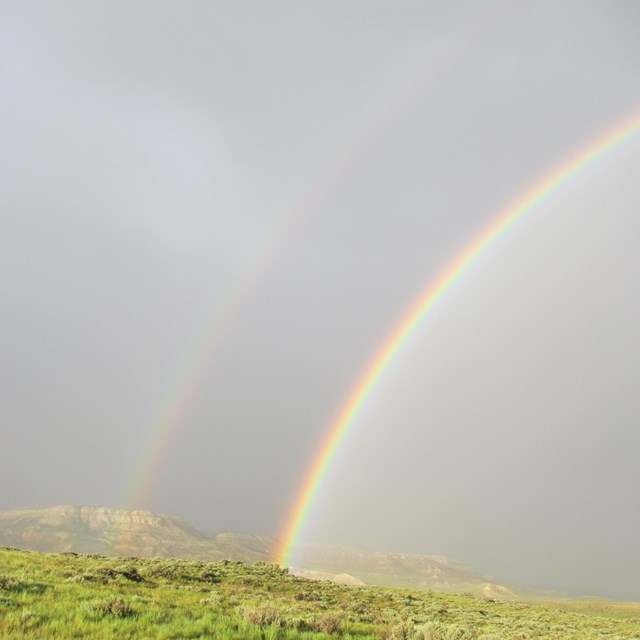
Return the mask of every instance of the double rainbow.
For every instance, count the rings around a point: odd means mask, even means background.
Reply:
[[[640,133],[640,117],[636,116],[608,131],[570,157],[527,190],[521,196],[498,213],[495,218],[454,257],[435,280],[430,281],[415,303],[411,306],[368,364],[327,430],[327,434],[308,470],[285,523],[274,560],[281,565],[288,565],[293,551],[304,528],[317,495],[340,447],[359,414],[392,361],[399,351],[411,338],[415,330],[443,297],[485,253],[521,219],[552,196],[560,189],[591,166],[622,146]]]
[[[406,74],[396,81],[372,104],[364,111],[319,161],[306,180],[274,214],[272,228],[246,252],[244,263],[219,297],[214,300],[193,343],[190,351],[169,386],[164,402],[151,422],[143,449],[129,478],[121,503],[128,508],[141,507],[147,502],[172,450],[188,423],[187,417],[191,406],[201,391],[201,387],[235,321],[263,275],[293,234],[298,220],[316,204],[331,185],[345,176],[353,162],[388,119],[410,102],[415,91],[474,54],[478,41],[485,39],[501,24],[505,13],[502,2],[495,1],[471,6],[461,14]]]

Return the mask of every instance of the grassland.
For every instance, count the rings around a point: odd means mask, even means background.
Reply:
[[[346,586],[294,577],[276,566],[262,563],[251,565],[226,561],[210,563],[188,560],[117,558],[94,555],[48,554],[0,548],[0,638],[22,639],[181,639],[202,638],[258,640],[300,638],[319,640],[324,638],[409,640],[604,639],[640,638],[640,605],[590,602],[524,604],[501,602],[469,596],[364,586]]]

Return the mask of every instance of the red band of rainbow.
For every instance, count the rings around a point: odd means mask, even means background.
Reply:
[[[640,117],[636,116],[608,131],[571,156],[527,190],[516,200],[500,211],[482,232],[476,236],[456,255],[435,280],[429,282],[426,288],[404,315],[369,363],[327,430],[327,434],[309,468],[282,530],[279,547],[276,552],[275,561],[284,566],[289,564],[292,552],[303,530],[319,490],[329,471],[336,454],[358,415],[393,359],[399,351],[409,340],[415,330],[444,295],[478,260],[497,241],[517,222],[590,166],[603,158],[640,133]]]

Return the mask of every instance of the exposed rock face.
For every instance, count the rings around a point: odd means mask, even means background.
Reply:
[[[209,561],[225,559],[247,562],[269,562],[276,547],[276,540],[263,536],[228,532],[209,534],[199,531],[180,518],[146,511],[77,506],[21,508],[0,512],[0,545],[52,552],[71,552],[148,557],[178,557]],[[351,584],[371,584],[476,593],[483,596],[504,599],[516,596],[501,585],[489,583],[485,577],[442,556],[377,552],[350,546],[316,545],[301,546],[299,556],[304,567],[293,569],[296,575]]]
[[[516,600],[520,597],[515,592],[501,585],[487,583],[482,590],[482,593],[485,597],[497,600]]]
[[[338,584],[355,585],[364,585],[365,583],[357,578],[346,573],[339,574],[310,570],[300,569],[293,567],[289,569],[291,574],[300,577],[307,578],[313,580],[327,580]]]
[[[448,559],[444,556],[409,554],[370,551],[355,547],[316,544],[305,546],[302,554],[306,566],[312,569],[328,571],[339,573],[346,572],[370,584],[402,586],[411,586],[421,588],[447,589],[452,585],[475,584],[486,583],[486,579],[482,575]]]
[[[180,518],[138,510],[116,509],[97,507],[69,506],[64,506],[14,509],[0,513],[0,544],[51,552],[71,551],[112,555],[134,555],[144,557],[185,557],[207,560],[221,559],[225,558],[246,561],[266,560],[271,550],[270,542],[258,536],[238,535],[239,540],[234,543],[234,534],[224,534],[219,542],[212,536],[197,530]]]

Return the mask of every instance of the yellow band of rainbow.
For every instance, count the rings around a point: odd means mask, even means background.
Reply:
[[[360,411],[394,357],[441,298],[487,250],[519,220],[583,171],[640,133],[640,117],[636,116],[611,129],[572,155],[497,214],[484,230],[476,236],[452,259],[435,280],[429,282],[426,288],[409,309],[371,360],[327,430],[327,434],[307,471],[284,525],[274,560],[284,566],[288,565],[293,550],[301,534],[318,492],[336,454]]]

